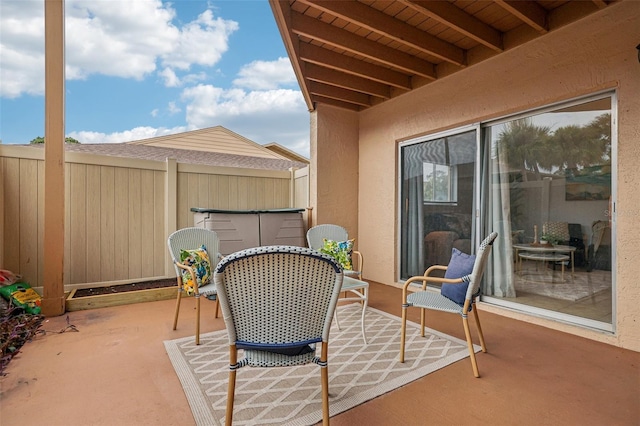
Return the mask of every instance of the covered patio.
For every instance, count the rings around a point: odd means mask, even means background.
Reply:
[[[589,425],[636,425],[640,417],[640,406],[638,397],[640,354],[524,322],[480,311],[489,353],[477,355],[482,377],[476,380],[471,373],[468,359],[461,360],[394,391],[360,405],[330,419],[334,425],[412,425],[430,424],[445,425],[470,424],[514,425],[574,424]],[[170,300],[75,312],[47,319],[43,327],[48,333],[23,346],[23,352],[11,361],[2,382],[2,396],[0,422],[4,425],[109,425],[195,425],[187,400],[163,346],[163,341],[193,335],[194,299],[186,299],[183,304],[178,330],[172,331],[174,301]],[[372,281],[370,295],[370,306],[400,316],[401,290]],[[434,312],[429,318],[428,326],[462,339],[464,335],[459,318]],[[202,332],[224,329],[223,319],[214,319],[214,303],[203,304]],[[76,325],[78,332],[55,333],[69,324]],[[409,310],[409,320],[419,321],[418,310]]]
[[[636,425],[640,421],[639,368],[637,229],[635,218],[637,163],[638,64],[636,57],[638,4],[630,0],[618,2],[484,2],[508,11],[493,18],[505,26],[499,35],[469,17],[482,11],[470,9],[462,19],[454,9],[429,10],[429,2],[398,2],[462,29],[473,42],[463,48],[427,53],[425,47],[408,49],[397,39],[382,39],[390,47],[376,51],[380,58],[393,57],[387,66],[375,65],[369,42],[352,47],[351,53],[337,45],[342,33],[328,26],[343,26],[347,32],[379,40],[375,33],[388,29],[389,20],[371,9],[365,14],[335,9],[348,2],[327,2],[322,7],[303,1],[271,2],[311,112],[312,129],[311,196],[314,223],[341,223],[351,232],[368,261],[364,278],[371,283],[370,306],[398,316],[401,310],[398,274],[397,144],[410,138],[601,91],[617,91],[619,170],[614,183],[623,213],[614,219],[620,236],[614,249],[623,254],[614,259],[615,288],[610,333],[483,303],[478,304],[489,353],[477,355],[483,378],[475,380],[465,359],[332,418],[333,424],[408,424],[537,424]],[[49,256],[45,261],[45,306],[51,314],[42,327],[49,332],[27,344],[11,363],[2,381],[1,424],[12,424],[97,425],[136,424],[184,425],[194,423],[187,400],[161,342],[193,335],[194,300],[185,300],[178,331],[171,331],[174,302],[169,300],[63,314],[63,293],[64,171],[54,169],[65,154],[52,143],[45,186],[44,246]],[[459,318],[433,313],[427,326],[463,339]],[[204,304],[202,332],[224,329],[223,319],[213,317],[214,304]],[[63,140],[63,117],[53,117],[47,140]],[[620,34],[626,46],[620,48],[612,29],[636,28],[636,34]],[[401,72],[392,67],[405,60],[423,73]],[[344,18],[355,15],[371,20],[356,28]],[[580,40],[587,33],[595,55],[581,47]],[[55,333],[70,324],[80,332]],[[522,63],[527,65],[517,76],[508,73]],[[62,96],[49,95],[53,110]],[[419,321],[418,311],[409,311],[409,320]],[[509,79],[508,86],[496,80],[496,74]],[[437,2],[461,7],[468,2]],[[596,55],[611,50],[611,58]],[[438,65],[424,68],[431,60]]]

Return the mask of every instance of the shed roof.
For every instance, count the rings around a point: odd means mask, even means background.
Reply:
[[[261,145],[222,126],[217,126],[179,133],[146,139],[135,141],[127,142],[127,144],[191,150],[217,153],[234,154],[245,156],[275,159],[285,159],[286,157],[268,149]]]

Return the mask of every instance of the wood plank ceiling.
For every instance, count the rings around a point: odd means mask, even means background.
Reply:
[[[398,0],[392,1],[356,0],[343,1],[287,0],[270,0],[271,7],[309,109],[314,110],[318,102],[358,111],[383,102],[519,46],[606,7],[615,1],[599,0],[565,1],[494,0],[490,1],[453,0],[445,1]]]

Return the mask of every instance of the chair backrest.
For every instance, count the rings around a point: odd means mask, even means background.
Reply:
[[[344,241],[348,240],[348,234],[345,228],[338,225],[330,224],[321,224],[313,227],[308,230],[306,235],[307,239],[308,247],[317,250],[323,247],[323,238],[336,241]]]
[[[205,246],[211,262],[212,268],[218,263],[219,257],[219,240],[215,231],[202,228],[189,227],[178,230],[172,233],[168,238],[167,242],[177,276],[181,273],[176,265],[180,258],[180,249],[189,250],[196,249],[203,245]]]
[[[569,224],[568,222],[544,222],[543,225],[543,229],[542,231],[543,235],[549,235],[554,236],[559,240],[557,241],[568,242],[570,239]]]
[[[214,280],[229,338],[229,343],[244,347],[285,346],[292,347],[322,341],[327,341],[333,314],[338,300],[343,278],[342,270],[333,258],[308,248],[289,246],[264,246],[240,251],[226,257],[216,266]]]
[[[480,286],[486,265],[489,256],[494,242],[498,235],[497,232],[491,232],[481,243],[476,254],[476,258],[472,272],[468,277],[470,283],[467,289],[466,299],[473,300],[473,295],[477,294]]]

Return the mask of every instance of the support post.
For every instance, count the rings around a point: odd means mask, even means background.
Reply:
[[[65,176],[64,172],[65,160],[65,107],[64,0],[44,0],[45,14],[45,165],[44,188],[44,236],[43,288],[42,311],[45,316],[60,316],[65,312],[64,285],[63,277],[64,269]]]

